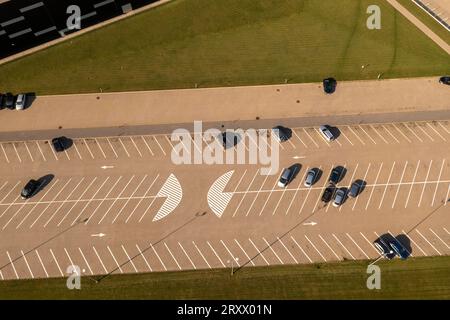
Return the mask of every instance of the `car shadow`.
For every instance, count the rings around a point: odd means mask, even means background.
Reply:
[[[61,138],[60,136],[62,146],[64,151],[65,150],[66,150],[72,147],[73,145],[73,140],[70,138],[68,138],[64,136],[62,136]]]
[[[344,191],[345,192],[344,197],[341,204],[342,205],[346,202],[349,196],[348,195],[348,191],[349,191],[347,187],[340,187],[342,188],[338,188]]]
[[[316,173],[316,175],[314,181],[312,182],[312,186],[313,185],[319,181],[322,178],[323,172],[324,171],[319,168],[312,168]]]
[[[39,186],[36,190],[33,195],[35,195],[41,191],[45,189],[46,186],[50,184],[50,182],[54,179],[54,175],[53,174],[49,174],[44,176],[43,176],[38,179]]]
[[[395,237],[395,238],[408,252],[408,257],[411,255],[412,251],[411,242],[408,236],[404,234],[400,234]]]
[[[291,181],[292,181],[296,178],[298,174],[301,170],[302,166],[300,163],[297,163],[292,165],[287,169],[293,170],[293,175]]]
[[[336,166],[338,167],[334,168],[338,170],[340,174],[339,175],[338,183],[342,181],[344,178],[347,172],[347,169],[345,167],[341,166]]]
[[[339,128],[338,127],[330,126],[328,125],[327,127],[330,131],[334,137],[335,139],[339,138],[339,137],[341,134],[341,132]]]
[[[34,92],[28,92],[30,93],[26,93],[26,102],[24,106],[24,110],[25,110],[32,106],[32,105],[36,99],[36,93]]]

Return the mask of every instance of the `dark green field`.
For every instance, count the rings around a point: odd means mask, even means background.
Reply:
[[[285,83],[318,81],[330,74],[340,80],[357,79],[374,79],[381,73],[383,78],[412,77],[438,75],[450,72],[450,57],[396,11],[385,0],[338,0],[175,0],[175,1],[105,27],[0,67],[0,87],[2,91],[32,91],[43,94],[176,88]],[[370,30],[366,29],[367,7],[373,4],[380,5],[382,12],[382,30]]]
[[[412,258],[405,261],[382,261],[378,264],[381,269],[381,290],[368,290],[366,286],[368,261],[364,261],[306,265],[244,268],[231,277],[230,270],[192,271],[129,275],[113,275],[97,283],[88,278],[81,278],[81,290],[67,290],[65,279],[0,281],[0,299],[450,299],[450,257],[434,257],[430,258]]]

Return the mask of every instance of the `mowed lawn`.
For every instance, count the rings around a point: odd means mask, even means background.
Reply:
[[[335,76],[338,80],[361,79],[388,78],[440,75],[450,71],[450,57],[383,0],[208,0],[175,0],[170,3],[73,39],[48,49],[0,67],[0,91],[29,91],[41,94],[181,88],[304,82],[320,81],[324,76]],[[374,4],[380,5],[382,30],[367,30],[367,7]]]
[[[338,263],[307,265],[243,268],[231,277],[229,269],[197,271],[173,272],[131,275],[112,275],[97,283],[87,277],[81,279],[81,290],[67,290],[65,279],[0,281],[0,299],[174,299],[450,299],[450,257],[411,258],[406,261],[382,261],[378,263],[381,269],[381,290],[369,290],[366,286],[368,261],[349,261]]]

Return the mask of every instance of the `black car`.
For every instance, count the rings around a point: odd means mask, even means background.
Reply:
[[[5,99],[4,95],[0,93],[0,110],[4,109],[4,99]]]
[[[394,238],[389,243],[390,248],[394,251],[397,256],[404,260],[409,256],[409,252],[406,249],[398,240]]]
[[[343,168],[341,167],[334,167],[332,171],[329,178],[329,182],[335,184],[339,183],[339,182],[341,178]]]
[[[4,97],[4,106],[7,108],[12,110],[15,109],[15,104],[14,106],[15,99],[14,95],[11,93],[6,93]]]
[[[443,84],[450,85],[450,76],[444,76],[439,79],[439,83]]]
[[[53,138],[52,141],[51,141],[55,151],[57,152],[61,152],[65,150],[65,142],[66,138],[64,137],[55,137],[57,138]]]
[[[226,149],[232,147],[234,147],[238,142],[238,136],[236,133],[228,131],[226,131],[221,133],[220,138],[222,142],[223,147]]]
[[[334,93],[335,89],[336,89],[337,81],[333,78],[327,78],[323,80],[323,87],[324,91],[326,94],[330,94]]]
[[[40,185],[39,181],[31,179],[25,186],[21,192],[21,195],[22,199],[27,199],[31,197],[35,194],[38,189]]]
[[[362,184],[361,186],[361,182],[357,180],[358,181],[353,182],[351,186],[348,194],[349,196],[354,198],[358,196],[361,190]]]
[[[291,135],[291,129],[281,126],[277,126],[273,128],[272,127],[272,132],[277,140],[280,142],[288,141]]]
[[[334,192],[335,188],[334,185],[329,185],[324,191],[321,198],[321,201],[327,203],[332,199]]]
[[[388,259],[392,259],[395,255],[395,252],[387,245],[383,239],[379,238],[373,242],[373,243],[376,248],[380,253],[382,256]]]

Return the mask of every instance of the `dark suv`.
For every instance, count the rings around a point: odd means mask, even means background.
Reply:
[[[344,168],[340,166],[334,168],[333,169],[330,175],[329,180],[330,183],[337,184],[340,182],[341,178],[341,177],[343,173]]]
[[[13,94],[11,93],[6,93],[4,96],[4,106],[7,108],[12,110],[15,109],[15,104],[14,106],[15,99]]]
[[[336,88],[337,82],[334,78],[327,78],[323,80],[323,87],[324,91],[326,94],[330,94],[334,93]]]
[[[444,76],[439,79],[439,83],[443,84],[450,85],[450,76]]]
[[[37,191],[40,185],[39,181],[31,179],[25,186],[21,192],[21,195],[22,199],[27,199],[32,197]]]

